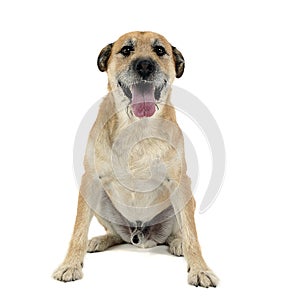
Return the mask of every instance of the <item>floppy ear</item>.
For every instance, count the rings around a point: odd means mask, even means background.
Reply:
[[[113,43],[109,44],[101,50],[101,51],[98,57],[97,62],[98,67],[101,72],[103,72],[107,70],[107,63],[109,58],[111,54],[112,46],[113,48]]]
[[[176,47],[172,46],[173,55],[175,64],[176,77],[179,78],[181,77],[184,71],[185,63],[183,56],[179,50]]]

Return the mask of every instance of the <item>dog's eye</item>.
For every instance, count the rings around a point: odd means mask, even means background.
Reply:
[[[160,46],[155,46],[154,49],[153,49],[156,54],[160,57],[161,57],[166,54],[166,51],[164,47]]]
[[[120,50],[119,54],[120,52],[123,56],[128,57],[133,50],[134,52],[134,50],[133,46],[125,46]]]

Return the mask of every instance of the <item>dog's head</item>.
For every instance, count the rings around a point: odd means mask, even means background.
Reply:
[[[157,111],[159,103],[164,103],[168,96],[171,85],[175,77],[180,78],[184,70],[184,59],[181,53],[162,36],[152,32],[131,32],[122,36],[114,43],[112,43],[103,48],[99,55],[97,64],[100,71],[107,71],[108,77],[108,84],[109,90],[113,92],[116,100],[121,102],[125,111],[129,109],[134,116],[139,118],[146,117],[151,117]]]

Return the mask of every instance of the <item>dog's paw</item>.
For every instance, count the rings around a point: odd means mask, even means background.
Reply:
[[[108,246],[106,236],[96,236],[98,237],[93,237],[93,238],[89,240],[87,250],[88,253],[99,252],[101,252],[105,250]]]
[[[218,277],[210,270],[202,270],[196,267],[192,267],[189,269],[188,278],[188,283],[197,287],[199,286],[207,288],[210,287],[216,287],[219,281]]]
[[[71,265],[65,264],[67,265],[62,264],[53,274],[52,277],[57,280],[65,282],[73,281],[81,279],[83,276],[82,267],[79,263],[79,265]]]
[[[182,239],[178,238],[175,238],[169,245],[169,249],[170,253],[176,256],[183,256],[183,250],[182,243]]]

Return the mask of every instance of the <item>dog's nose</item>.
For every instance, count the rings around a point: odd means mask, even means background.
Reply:
[[[135,234],[132,238],[132,243],[136,245],[139,243],[139,238],[137,234]]]
[[[148,78],[150,75],[154,70],[154,64],[151,60],[145,59],[137,61],[135,65],[135,69],[140,76],[144,79]]]

